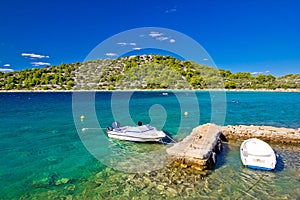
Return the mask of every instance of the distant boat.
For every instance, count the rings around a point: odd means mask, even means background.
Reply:
[[[138,142],[158,142],[162,140],[162,139],[166,137],[166,134],[162,131],[157,130],[156,128],[149,125],[150,124],[145,125],[133,126],[125,126],[121,127],[119,123],[120,122],[113,122],[111,127],[108,127],[107,130],[108,137],[116,139],[123,140]]]
[[[245,166],[253,169],[266,170],[272,170],[275,168],[276,162],[276,156],[274,150],[265,142],[256,138],[253,138],[246,140],[241,144],[240,151],[240,155],[242,162]]]
[[[162,95],[164,96],[168,96],[168,93],[167,92],[163,92]]]

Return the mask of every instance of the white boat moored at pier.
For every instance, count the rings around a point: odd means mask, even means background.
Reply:
[[[265,142],[256,138],[253,138],[246,140],[241,144],[240,151],[240,155],[242,162],[245,166],[253,169],[266,170],[272,170],[275,168],[276,162],[276,156],[274,150]]]
[[[158,130],[154,127],[148,124],[147,125],[131,126],[120,126],[119,122],[113,122],[111,127],[108,127],[107,130],[108,137],[116,139],[123,140],[138,142],[158,142],[162,140],[167,135],[162,131]]]

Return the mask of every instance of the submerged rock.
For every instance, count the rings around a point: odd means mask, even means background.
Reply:
[[[76,186],[72,184],[68,186],[65,186],[65,189],[70,192],[74,191],[76,188]]]
[[[49,181],[48,177],[43,177],[45,178],[42,178],[38,180],[34,180],[32,184],[33,186],[37,188],[41,188],[44,187],[45,188],[49,186]]]
[[[60,185],[65,184],[71,181],[69,180],[71,179],[66,178],[62,178],[60,179],[55,181],[55,185],[58,185],[56,186]]]
[[[161,185],[157,185],[157,189],[162,191],[163,189],[164,191],[165,186],[160,184]]]
[[[50,162],[54,162],[57,161],[57,157],[53,156],[50,156],[45,159]]]
[[[177,191],[175,189],[171,188],[167,188],[166,192],[167,194],[167,196],[172,197],[174,197],[178,195]]]

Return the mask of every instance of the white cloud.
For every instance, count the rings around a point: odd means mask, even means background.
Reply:
[[[263,72],[251,72],[251,74],[256,75],[261,74],[265,74],[270,72],[271,71],[267,70]]]
[[[154,37],[158,37],[163,36],[163,34],[158,32],[151,31],[149,34],[149,36]]]
[[[201,59],[204,61],[205,61],[209,60],[206,58]]]
[[[177,40],[173,39],[168,39],[171,37],[167,36],[164,36],[164,34],[159,32],[151,31],[149,34],[149,36],[155,38],[157,40],[162,41],[169,40],[170,43],[173,43]]]
[[[127,43],[125,42],[120,42],[116,44],[123,46],[127,45]]]
[[[165,13],[169,13],[176,12],[178,10],[175,8],[171,8],[173,9],[169,9],[165,11]]]
[[[141,50],[143,48],[141,48],[135,47],[137,48],[133,48],[133,50]]]
[[[120,42],[116,44],[123,46],[129,45],[132,46],[136,46],[136,43],[134,42],[127,43],[125,42]]]
[[[50,65],[50,63],[44,62],[32,62],[30,63],[34,66],[41,66]]]
[[[51,58],[49,56],[43,55],[32,53],[22,53],[21,55],[24,57],[35,58],[39,59],[46,58]]]
[[[168,40],[168,42],[173,43],[177,41],[174,39],[172,39],[172,37],[167,36],[162,33],[153,31],[152,30],[149,34],[149,36],[155,38],[155,39],[160,41],[164,41]]]
[[[0,68],[0,71],[5,73],[8,72],[13,72],[15,70],[8,68]]]
[[[160,41],[168,40],[168,37],[157,37],[156,39]]]
[[[255,75],[262,74],[264,73],[262,72],[252,72],[251,74]]]
[[[10,67],[11,66],[8,62],[7,64],[2,65],[5,67]]]
[[[111,53],[106,53],[106,56],[113,57],[118,55],[116,53],[112,53],[110,52]]]

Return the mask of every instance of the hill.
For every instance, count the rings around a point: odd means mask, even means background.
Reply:
[[[98,89],[105,90],[111,90],[118,89],[122,90],[131,89],[214,89],[220,88],[233,89],[275,89],[279,88],[286,89],[300,89],[300,74],[291,74],[283,76],[277,78],[271,75],[265,75],[261,74],[254,76],[248,72],[241,72],[233,73],[228,70],[218,69],[207,66],[190,61],[181,61],[170,56],[150,55],[143,55],[141,56],[134,56],[124,57],[113,60],[101,60],[87,61],[80,63],[78,62],[70,64],[63,63],[58,66],[30,69],[6,73],[0,72],[0,90],[94,90]]]

